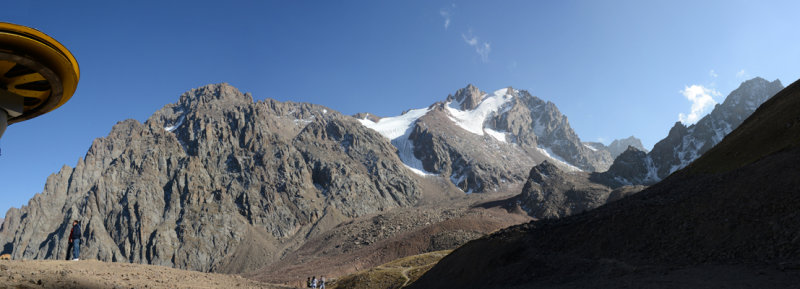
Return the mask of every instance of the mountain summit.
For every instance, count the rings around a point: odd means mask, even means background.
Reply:
[[[394,208],[414,205],[421,198],[421,189],[415,175],[406,169],[395,153],[396,149],[379,134],[362,126],[354,119],[318,105],[268,100],[253,102],[252,97],[226,84],[215,84],[191,90],[153,114],[145,123],[127,119],[115,125],[107,137],[96,139],[74,168],[66,166],[48,178],[43,190],[20,209],[9,211],[0,234],[0,243],[12,248],[13,259],[63,259],[67,251],[66,234],[72,219],[81,219],[85,233],[81,256],[100,260],[155,264],[201,271],[234,271],[238,268],[259,267],[275,261],[307,238],[349,219]]]
[[[438,102],[427,108],[412,109],[399,116],[375,119],[366,114],[359,114],[361,124],[380,133],[398,148],[400,159],[408,166],[423,175],[437,175],[450,179],[453,184],[465,192],[488,192],[501,190],[524,182],[532,165],[546,160],[568,171],[605,171],[613,161],[609,152],[594,149],[583,144],[578,136],[570,126],[567,119],[552,102],[543,101],[524,90],[519,90],[509,87],[487,93],[470,84],[450,95],[442,102]]]

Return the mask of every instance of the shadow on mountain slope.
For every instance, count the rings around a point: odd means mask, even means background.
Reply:
[[[561,219],[539,221],[512,227],[464,245],[445,258],[410,288],[530,288],[565,288],[584,287],[603,288],[638,287],[661,288],[704,288],[708,287],[743,288],[782,288],[796,286],[800,280],[800,156],[800,82],[795,82],[765,103],[738,128],[693,164],[640,193],[589,212]]]

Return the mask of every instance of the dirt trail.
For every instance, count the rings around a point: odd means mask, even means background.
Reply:
[[[444,250],[406,257],[349,275],[343,276],[330,282],[330,288],[337,289],[390,289],[403,288],[410,285],[445,256],[451,252],[450,250]]]
[[[406,279],[401,287],[403,287],[407,286],[410,281],[411,281],[407,274],[408,274],[408,272],[417,267],[407,267],[401,271],[401,276]]]

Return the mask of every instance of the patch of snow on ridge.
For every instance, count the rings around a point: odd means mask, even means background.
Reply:
[[[506,132],[501,131],[497,131],[487,127],[488,128],[484,128],[484,132],[495,139],[502,142],[507,142],[506,139]]]
[[[363,125],[378,132],[385,137],[391,140],[404,136],[411,128],[415,121],[430,111],[427,107],[423,109],[417,109],[411,110],[400,116],[381,118],[378,122],[374,122],[368,119],[360,119],[359,122]]]
[[[556,163],[558,163],[564,166],[569,171],[583,171],[580,169],[570,164],[562,158],[554,153],[548,148],[537,147],[536,149],[541,153],[552,160]]]
[[[593,146],[589,144],[583,143],[584,146],[589,149],[596,152],[597,150],[598,149]]]
[[[649,181],[652,182],[656,182],[660,181],[660,178],[658,177],[657,168],[656,168],[652,159],[650,155],[645,156],[645,166],[647,170],[647,174],[645,178],[645,182]]]
[[[171,132],[178,128],[184,122],[185,118],[184,114],[183,116],[182,114],[178,119],[176,123],[176,124],[164,128],[166,131]]]
[[[429,109],[417,109],[411,110],[402,115],[394,117],[389,117],[381,118],[378,122],[374,122],[366,118],[357,120],[364,126],[376,131],[390,140],[392,144],[398,149],[398,156],[406,167],[413,172],[419,175],[426,176],[435,175],[424,170],[421,160],[417,159],[414,155],[414,148],[413,144],[408,138],[411,132],[414,123],[421,117],[428,113]]]
[[[512,95],[507,93],[509,89],[506,88],[495,91],[492,95],[484,95],[481,102],[475,109],[471,110],[462,111],[451,101],[445,108],[449,114],[449,118],[460,127],[472,133],[479,135],[484,135],[484,130],[483,125],[486,119],[498,111],[514,97]]]
[[[413,172],[421,176],[425,176],[436,175],[428,172],[424,169],[422,162],[414,156],[414,146],[412,142],[408,139],[411,129],[410,128],[408,133],[391,141],[392,144],[398,149],[398,153],[401,160],[403,164]]]

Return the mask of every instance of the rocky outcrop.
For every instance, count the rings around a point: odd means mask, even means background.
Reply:
[[[11,242],[13,241],[13,233],[17,228],[19,226],[20,210],[12,207],[6,213],[5,217],[0,223],[0,254],[10,254],[12,250]]]
[[[373,114],[361,112],[354,115],[353,116],[354,118],[359,119],[364,119],[369,120],[373,122],[377,122],[380,121],[381,117],[373,115]]]
[[[560,218],[594,209],[610,201],[618,200],[625,196],[641,191],[644,187],[623,187],[616,190],[604,185],[591,181],[591,174],[584,172],[565,172],[547,161],[544,161],[531,170],[527,181],[516,201],[531,216],[538,219],[549,219]]]
[[[613,165],[605,174],[604,178],[617,180],[619,184],[652,184],[664,178],[670,174],[686,166],[720,142],[729,133],[736,128],[762,104],[784,87],[779,80],[771,82],[759,77],[744,82],[726,98],[724,102],[715,106],[711,113],[702,118],[695,124],[689,126],[677,121],[669,132],[667,137],[655,144],[652,151],[645,155],[637,154],[636,156],[630,155],[619,161],[629,165]]]
[[[460,110],[473,110],[479,105],[483,98],[486,93],[480,90],[476,87],[471,84],[470,83],[467,87],[459,89],[456,91],[455,95],[448,95],[446,102],[458,102]]]
[[[379,134],[362,126],[354,119],[318,105],[267,100],[255,102],[249,94],[243,94],[225,83],[192,90],[182,95],[177,103],[167,105],[155,113],[144,124],[132,119],[116,124],[107,137],[95,140],[84,158],[80,159],[75,167],[65,167],[48,178],[43,192],[36,195],[16,213],[7,213],[1,240],[8,246],[14,259],[57,259],[65,257],[70,219],[82,220],[84,232],[81,257],[103,260],[154,264],[201,271],[219,271],[245,261],[236,250],[246,245],[254,252],[264,252],[250,267],[259,267],[278,259],[286,251],[296,247],[305,239],[350,218],[414,204],[420,198],[420,189],[415,178],[397,157],[396,149]]]

